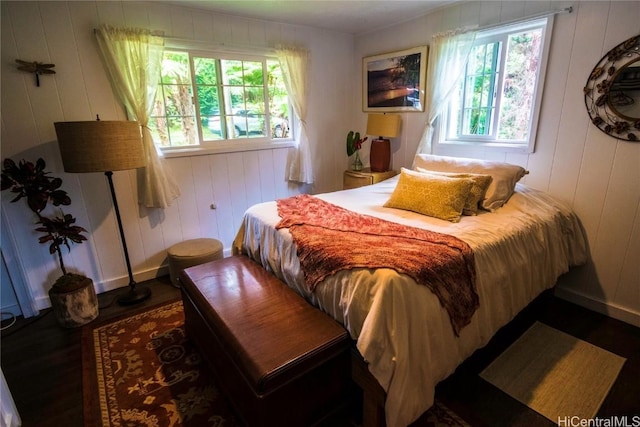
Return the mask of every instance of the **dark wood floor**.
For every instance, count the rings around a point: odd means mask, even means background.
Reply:
[[[640,415],[640,329],[631,325],[594,312],[555,297],[548,291],[536,300],[512,321],[498,332],[486,347],[477,351],[447,379],[438,385],[435,396],[473,426],[553,426],[557,425],[515,400],[478,376],[485,368],[536,321],[538,321],[623,357],[627,359],[616,381],[597,414],[599,418],[627,415]],[[597,372],[585,372],[585,375],[593,375]]]
[[[74,427],[83,425],[82,406],[81,328],[64,329],[59,326],[53,314],[48,308],[42,311],[39,317],[25,319],[21,318],[10,328],[2,332],[1,341],[1,366],[24,426],[57,426]],[[100,311],[96,323],[180,297],[180,290],[172,286],[167,277],[143,283],[152,288],[152,298],[135,306],[123,307],[114,302],[115,296],[121,294],[125,289],[103,293],[98,296]]]
[[[626,358],[627,362],[598,414],[602,417],[621,415],[640,415],[640,329],[598,314],[545,294],[497,334],[488,346],[478,351],[450,377],[437,387],[436,397],[473,426],[551,426],[555,424],[514,400],[480,378],[478,374],[532,324],[537,320]],[[46,309],[38,318],[20,319],[10,328],[3,331],[1,339],[1,361],[2,369],[25,427],[36,426],[82,426],[81,329],[64,329],[58,326],[52,314]],[[112,302],[120,290],[99,295],[100,308],[99,322],[179,297],[180,291],[172,286],[166,277],[144,283],[154,290],[151,299],[133,308],[122,307]]]

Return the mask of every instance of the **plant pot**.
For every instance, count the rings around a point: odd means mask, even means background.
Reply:
[[[65,291],[61,291],[53,287],[49,290],[49,295],[53,311],[57,320],[62,327],[69,328],[78,327],[86,324],[95,319],[98,315],[98,302],[94,287],[91,278],[83,277],[78,285],[75,289]]]
[[[352,170],[355,171],[361,171],[363,167],[363,165],[361,159],[360,159],[358,151],[356,151],[354,161],[352,165]]]

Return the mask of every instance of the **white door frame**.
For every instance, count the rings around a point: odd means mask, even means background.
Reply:
[[[7,384],[2,370],[0,368],[0,427],[21,427],[22,422]]]
[[[4,209],[0,209],[1,215],[1,245],[0,249],[5,260],[8,272],[10,276],[17,299],[19,305],[23,315],[25,318],[29,317],[38,316],[39,312],[36,301],[28,284],[26,271],[21,260],[17,255],[18,254],[15,237],[12,230],[9,226],[9,222]]]

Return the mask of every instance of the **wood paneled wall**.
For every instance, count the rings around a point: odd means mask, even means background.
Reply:
[[[162,29],[169,36],[265,46],[280,42],[301,44],[311,48],[309,134],[317,141],[313,152],[316,185],[306,189],[283,182],[287,149],[279,149],[173,158],[167,160],[180,182],[183,196],[167,210],[149,210],[138,207],[136,172],[118,172],[114,175],[133,267],[138,281],[162,272],[168,245],[195,236],[219,237],[228,249],[245,209],[252,204],[305,191],[316,193],[341,189],[341,172],[347,165],[343,139],[349,129],[366,129],[366,115],[361,112],[361,57],[427,44],[434,33],[467,25],[483,25],[510,20],[548,10],[574,6],[574,13],[556,16],[535,153],[529,154],[508,154],[458,148],[441,154],[501,160],[525,166],[530,172],[524,183],[549,192],[571,205],[581,218],[589,240],[592,262],[565,275],[557,290],[561,296],[631,323],[640,324],[640,187],[640,144],[618,141],[607,136],[590,124],[581,91],[593,66],[610,48],[640,31],[640,2],[610,1],[488,1],[461,2],[398,25],[355,37],[302,26],[285,25],[222,15],[162,3],[140,2],[55,2],[6,1],[1,3],[2,157],[33,159],[44,156],[52,173],[61,176],[74,201],[69,209],[90,232],[89,243],[76,246],[65,256],[70,266],[95,278],[98,292],[127,284],[126,271],[106,182],[100,174],[73,175],[63,173],[52,123],[63,120],[92,120],[97,113],[104,119],[125,119],[123,110],[114,98],[96,49],[91,29],[103,23]],[[48,306],[46,291],[59,272],[55,260],[37,240],[25,207],[9,204],[6,193],[1,197],[31,289],[41,307]],[[401,136],[392,142],[394,168],[411,165],[427,114],[406,113],[402,115]],[[42,76],[40,88],[35,86],[33,76],[16,71],[14,59],[56,63],[56,76]],[[367,144],[362,153],[367,163]]]
[[[107,184],[102,174],[64,174],[52,124],[57,121],[93,120],[98,113],[103,120],[124,120],[126,115],[114,96],[97,50],[93,29],[102,24],[163,30],[167,36],[219,43],[271,47],[279,43],[306,46],[311,52],[309,98],[307,127],[310,139],[317,143],[314,151],[315,185],[303,187],[285,182],[284,173],[288,149],[284,148],[168,158],[167,162],[179,181],[182,195],[169,209],[145,209],[137,205],[137,171],[114,172],[114,180],[132,266],[137,281],[165,272],[166,249],[176,242],[197,237],[220,238],[228,252],[245,210],[253,204],[304,192],[324,192],[341,189],[341,172],[347,164],[343,141],[349,127],[350,104],[342,98],[352,90],[351,73],[345,73],[353,59],[353,36],[303,26],[287,25],[217,14],[159,2],[106,1],[102,2],[3,1],[1,5],[2,158],[34,160],[43,156],[52,175],[62,177],[73,202],[65,211],[77,216],[77,223],[88,230],[89,242],[74,247],[64,258],[70,270],[79,271],[93,278],[98,292],[127,285],[126,268]],[[2,194],[2,201],[27,281],[40,308],[48,306],[47,290],[60,272],[55,259],[44,245],[39,245],[31,212],[21,203],[10,204],[10,194]],[[41,76],[41,86],[36,88],[34,76],[16,70],[15,59],[55,63],[55,75]]]
[[[592,261],[586,266],[573,270],[561,280],[557,290],[558,295],[593,309],[640,326],[640,148],[640,144],[620,141],[606,135],[591,124],[584,103],[583,88],[592,69],[604,54],[619,43],[640,32],[640,1],[474,1],[453,5],[428,15],[373,33],[356,37],[355,58],[426,44],[434,33],[471,25],[483,26],[573,6],[573,13],[556,15],[535,151],[531,154],[509,154],[462,147],[437,148],[436,154],[499,160],[522,165],[531,172],[522,180],[527,185],[549,192],[572,206],[580,217],[588,237]],[[393,157],[393,165],[410,167],[426,118],[425,114],[403,113],[401,141],[397,142]],[[362,114],[355,122],[366,123],[366,117]]]

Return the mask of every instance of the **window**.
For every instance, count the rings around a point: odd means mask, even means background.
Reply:
[[[538,111],[541,100],[552,18],[550,17],[479,32],[469,57],[464,77],[449,103],[443,122],[444,128],[442,143],[482,144],[487,147],[512,148],[532,152],[537,124]]]
[[[186,50],[166,50],[163,59],[161,77],[149,123],[156,144],[164,149],[231,146],[241,149],[246,142],[271,143],[277,140],[285,140],[291,137],[291,110],[278,61],[268,57],[226,55]]]

